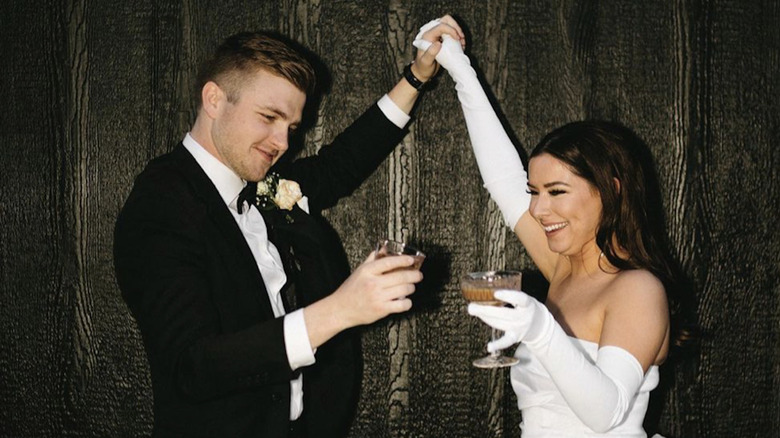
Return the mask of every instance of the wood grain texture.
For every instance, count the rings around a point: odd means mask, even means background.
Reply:
[[[387,194],[389,200],[387,214],[387,237],[396,241],[411,242],[419,228],[419,198],[417,189],[419,180],[415,133],[413,128],[401,144],[387,160],[388,168]],[[387,331],[388,340],[389,378],[386,392],[388,399],[388,437],[409,437],[411,424],[410,419],[414,417],[410,404],[410,358],[415,352],[415,341],[417,326],[417,318],[392,318]],[[395,0],[388,4],[388,25],[386,37],[386,46],[391,64],[399,73],[405,64],[414,59],[414,53],[407,41],[417,30],[403,1]]]
[[[112,256],[113,222],[137,175],[149,159],[170,150],[185,135],[195,115],[193,89],[198,63],[227,35],[243,30],[266,29],[285,33],[317,53],[330,72],[330,89],[315,108],[316,119],[302,140],[300,155],[314,154],[399,80],[402,67],[415,56],[410,42],[421,25],[447,11],[457,16],[468,31],[470,55],[521,154],[527,154],[547,131],[574,119],[601,118],[623,122],[645,139],[659,176],[663,215],[673,251],[698,298],[698,321],[704,333],[699,354],[669,369],[656,423],[667,437],[780,437],[780,286],[780,238],[774,227],[780,204],[780,142],[780,5],[776,2],[743,2],[735,0],[652,2],[463,0],[360,2],[332,0],[207,1],[201,0],[139,0],[135,2],[12,0],[0,4],[0,56],[6,61],[0,85],[7,93],[7,110],[0,113],[0,335],[0,437],[55,437],[150,436],[152,423],[151,384],[141,338],[115,284]],[[466,314],[457,278],[468,270],[493,268],[534,269],[482,187],[452,82],[444,73],[418,103],[409,135],[373,176],[352,196],[324,214],[341,239],[348,262],[357,267],[381,236],[417,243],[428,255],[412,311],[362,328],[364,372],[360,400],[350,437],[518,437],[520,417],[506,371],[488,372],[471,367],[471,360],[484,352],[488,328]]]
[[[777,401],[768,402],[774,390],[772,375],[777,348],[777,336],[770,334],[777,329],[776,296],[771,294],[777,281],[777,233],[771,233],[762,222],[768,211],[777,211],[777,196],[770,187],[777,187],[778,159],[775,148],[765,148],[757,145],[775,143],[778,137],[777,85],[767,79],[777,75],[777,50],[778,32],[768,15],[778,8],[766,9],[757,4],[739,6],[726,2],[712,2],[702,8],[702,97],[702,143],[699,151],[701,191],[698,202],[701,217],[700,228],[707,241],[702,247],[707,269],[702,273],[700,318],[707,333],[700,369],[704,412],[724,409],[746,419],[747,429],[769,428],[777,414]],[[704,437],[721,435],[734,428],[727,419],[720,417],[707,422],[701,428]],[[759,436],[758,432],[749,432],[745,435]],[[744,26],[750,22],[750,31]]]

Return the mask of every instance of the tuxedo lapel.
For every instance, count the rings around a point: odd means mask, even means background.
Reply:
[[[275,245],[280,244],[288,244],[297,249],[313,248],[317,248],[321,245],[320,236],[318,232],[318,225],[311,216],[295,205],[292,210],[275,209],[261,212],[269,230],[269,238]]]
[[[262,309],[273,318],[273,311],[261,274],[250,249],[237,223],[214,185],[189,152],[181,144],[173,150],[171,154],[185,178],[191,185],[195,194],[199,197],[205,206],[209,216],[212,220],[215,229],[219,234],[219,238],[224,242],[223,249],[224,262],[232,277],[240,284],[251,285]]]
[[[298,294],[296,298],[299,307],[308,305],[330,293],[344,280],[338,277],[338,271],[334,269],[333,255],[323,238],[324,234],[322,227],[315,218],[305,212],[296,205],[290,211],[277,209],[261,212],[269,229],[269,238],[279,251],[283,261],[289,280],[294,282]]]
[[[340,271],[333,268],[332,254],[328,252],[328,245],[322,240],[323,230],[315,219],[296,205],[290,210],[277,209],[260,212],[265,220],[269,239],[280,253],[288,282],[293,282],[298,293],[297,302],[298,307],[306,306],[328,294],[341,282]],[[260,272],[253,255],[237,223],[214,185],[192,156],[182,144],[170,152],[178,168],[192,187],[194,192],[206,208],[218,236],[213,236],[219,243],[226,268],[243,290],[251,290],[262,310],[268,318],[274,318],[273,310]]]
[[[301,262],[298,257],[299,248],[310,248],[315,244],[311,242],[301,242],[299,236],[303,233],[308,234],[307,215],[296,206],[292,211],[275,209],[271,210],[259,210],[264,219],[268,232],[269,241],[277,248],[288,280],[281,291],[285,304],[285,308],[289,312],[301,307],[302,299],[297,295],[298,285],[303,275]]]

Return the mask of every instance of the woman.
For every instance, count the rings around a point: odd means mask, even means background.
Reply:
[[[512,306],[502,307],[469,304],[469,312],[506,335],[488,345],[490,352],[521,342],[515,354],[521,361],[511,369],[511,379],[523,417],[522,437],[647,437],[642,427],[650,392],[659,382],[658,366],[667,358],[670,342],[670,320],[665,283],[673,278],[667,256],[662,249],[663,238],[648,219],[646,177],[636,155],[643,142],[627,129],[609,122],[575,122],[549,133],[531,153],[528,176],[459,44],[445,39],[437,60],[454,78],[473,148],[484,183],[505,218],[551,286],[544,304],[519,291],[498,291],[495,296]],[[416,41],[417,48],[424,48],[424,42]]]

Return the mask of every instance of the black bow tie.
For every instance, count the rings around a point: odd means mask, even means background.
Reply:
[[[240,191],[237,201],[237,212],[242,215],[243,209],[244,201],[248,202],[250,206],[255,205],[256,200],[257,182],[248,182],[246,186]]]

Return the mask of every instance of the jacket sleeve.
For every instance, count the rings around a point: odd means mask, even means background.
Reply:
[[[396,127],[382,112],[375,103],[344,131],[336,137],[330,145],[323,146],[317,155],[299,159],[292,162],[280,163],[276,170],[285,178],[295,180],[300,184],[303,194],[309,198],[309,204],[312,210],[320,210],[334,206],[340,198],[350,195],[373,173],[409,131]]]

